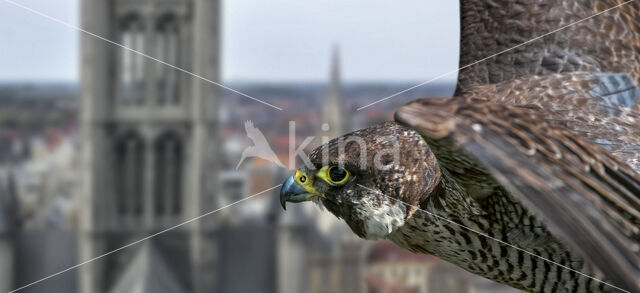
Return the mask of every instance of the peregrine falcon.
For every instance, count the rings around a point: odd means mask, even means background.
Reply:
[[[521,0],[462,0],[461,66],[495,53],[510,50],[461,70],[455,98],[427,98],[411,102],[397,110],[394,122],[387,122],[347,134],[315,149],[309,156],[312,165],[299,168],[283,185],[280,196],[281,203],[313,201],[346,222],[354,233],[365,239],[390,239],[400,247],[414,252],[433,254],[468,271],[516,288],[532,292],[640,292],[640,115],[638,103],[640,72],[640,4],[609,0],[525,1]],[[562,30],[523,45],[518,44],[564,26]]]

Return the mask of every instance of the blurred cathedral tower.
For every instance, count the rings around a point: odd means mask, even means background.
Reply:
[[[80,262],[85,261],[202,214],[215,208],[212,193],[217,171],[215,136],[217,128],[215,116],[218,100],[216,86],[135,53],[141,52],[210,80],[219,80],[220,5],[218,0],[82,0],[81,5],[81,25],[83,29],[132,49],[122,48],[86,34],[81,34],[81,135],[83,150],[83,173],[81,229],[79,236]],[[80,279],[80,292],[209,292],[216,287],[216,246],[213,223],[210,218],[203,218],[81,266]]]
[[[322,123],[322,132],[320,133],[320,137],[326,136],[330,139],[340,136],[348,129],[347,122],[345,115],[345,106],[342,99],[340,57],[338,46],[333,46],[330,69],[330,77],[328,92],[323,104]]]

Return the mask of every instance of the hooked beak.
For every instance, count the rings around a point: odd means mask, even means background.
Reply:
[[[296,182],[292,174],[283,184],[280,193],[280,202],[284,210],[286,210],[286,202],[302,202],[311,200],[315,194],[309,192],[302,186]]]

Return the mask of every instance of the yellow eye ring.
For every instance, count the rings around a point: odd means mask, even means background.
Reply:
[[[350,173],[346,169],[335,166],[325,166],[318,171],[317,176],[321,178],[330,184],[335,185],[340,185],[345,183],[349,179]]]

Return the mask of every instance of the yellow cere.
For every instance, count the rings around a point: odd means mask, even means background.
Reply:
[[[323,195],[316,191],[314,187],[313,188],[312,180],[309,176],[299,170],[298,169],[295,173],[294,178],[297,184],[301,186],[308,192],[312,195],[319,195],[324,197]]]

